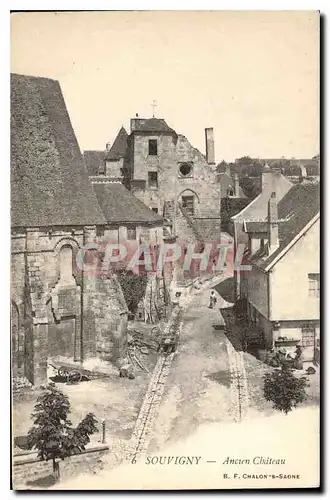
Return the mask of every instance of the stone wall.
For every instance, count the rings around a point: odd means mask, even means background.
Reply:
[[[132,152],[131,157],[131,192],[151,208],[157,208],[159,214],[163,214],[165,202],[174,201],[176,225],[175,232],[183,241],[196,241],[196,235],[190,223],[181,211],[179,206],[182,201],[182,196],[194,196],[194,217],[203,237],[209,238],[211,233],[218,234],[220,214],[220,187],[216,167],[207,163],[205,157],[195,148],[189,142],[183,135],[176,136],[172,134],[143,135],[135,133],[131,141]],[[149,139],[156,139],[158,146],[158,155],[148,155],[148,143]],[[148,172],[157,172],[158,180],[158,186],[148,185]],[[183,164],[190,165],[190,170],[187,175],[183,175],[180,169]],[[205,226],[200,219],[208,219],[206,234],[204,236]]]
[[[97,355],[115,362],[118,357],[124,355],[126,338],[125,315],[127,316],[126,307],[120,287],[113,278],[109,277],[104,281],[100,274],[101,263],[97,250],[91,263],[90,254],[87,265],[83,271],[77,267],[77,255],[85,243],[97,243],[96,226],[81,228],[29,228],[25,231],[15,231],[12,236],[11,287],[12,309],[12,361],[13,375],[26,376],[32,383],[37,384],[44,382],[47,375],[47,364],[50,358],[63,356],[72,361],[80,362],[87,358]]]

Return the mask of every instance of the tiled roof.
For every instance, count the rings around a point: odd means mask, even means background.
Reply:
[[[110,150],[106,152],[105,157],[108,160],[118,160],[124,157],[126,153],[127,147],[127,143],[128,135],[124,127],[121,127],[121,128]]]
[[[105,156],[106,152],[105,151],[95,150],[88,150],[83,152],[83,155],[85,163],[89,176],[98,175],[100,167],[104,167]]]
[[[175,131],[171,128],[167,124],[164,119],[155,118],[145,119],[141,119],[137,118],[133,120],[135,124],[134,130],[131,131],[133,132],[137,131],[144,132],[167,132],[174,133],[175,135]]]
[[[21,227],[34,226],[103,224],[105,220],[97,201],[70,121],[59,83],[51,79],[13,74],[11,79],[11,225]]]
[[[277,250],[270,255],[257,253],[252,257],[253,263],[264,270],[271,264],[281,251],[287,247],[290,243],[303,229],[319,212],[320,208],[320,201],[319,184],[314,184],[302,183],[294,186],[292,188],[279,203],[278,208],[278,216],[280,221],[278,226],[279,234],[279,246]]]
[[[162,218],[150,209],[142,202],[133,195],[119,182],[95,183],[93,186],[95,192],[100,206],[108,223],[118,223],[122,222],[139,223],[143,224],[144,223],[162,224]]]

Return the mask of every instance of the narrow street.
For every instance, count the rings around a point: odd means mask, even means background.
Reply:
[[[210,422],[231,421],[230,408],[230,374],[226,342],[226,338],[223,332],[213,327],[213,325],[220,325],[223,321],[219,310],[213,310],[204,305],[208,303],[209,289],[196,297],[184,314],[182,330],[177,353],[174,359],[171,371],[165,383],[165,388],[157,419],[154,424],[153,436],[150,442],[149,452],[155,452],[166,445],[184,438],[195,431],[200,424]]]

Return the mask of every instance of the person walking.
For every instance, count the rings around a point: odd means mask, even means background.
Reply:
[[[214,309],[215,306],[217,302],[217,298],[216,298],[214,290],[212,290],[210,296],[209,308]]]

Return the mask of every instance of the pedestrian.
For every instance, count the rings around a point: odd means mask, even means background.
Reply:
[[[210,296],[210,300],[209,305],[208,307],[212,309],[214,308],[217,301],[217,298],[216,298],[214,290],[212,290]]]
[[[303,369],[302,354],[303,350],[301,345],[299,343],[296,347],[295,356],[293,364],[293,367],[298,370],[302,370]]]

